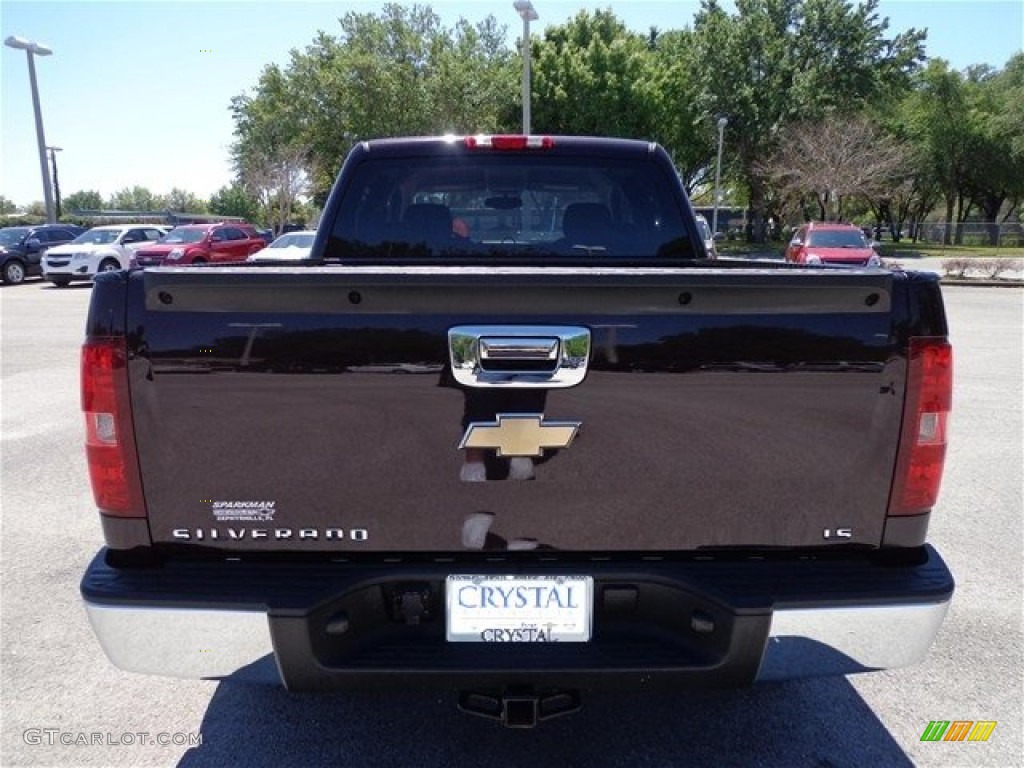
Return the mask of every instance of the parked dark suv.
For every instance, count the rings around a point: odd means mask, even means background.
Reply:
[[[28,276],[41,275],[41,257],[48,248],[70,242],[86,230],[80,226],[60,224],[48,225],[4,227],[0,231],[0,276],[5,284],[19,284]]]

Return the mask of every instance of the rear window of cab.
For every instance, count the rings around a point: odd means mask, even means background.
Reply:
[[[347,186],[327,246],[326,258],[350,262],[381,262],[409,258],[493,263],[506,258],[526,257],[592,260],[599,258],[638,260],[695,257],[669,178],[656,163],[616,158],[538,156],[530,153],[489,153],[407,158],[369,158],[358,166]]]

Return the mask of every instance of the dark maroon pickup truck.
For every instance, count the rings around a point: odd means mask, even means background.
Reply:
[[[952,383],[952,358],[939,284],[933,274],[708,258],[689,203],[665,151],[641,141],[564,137],[482,136],[369,141],[352,150],[326,206],[311,257],[303,262],[146,269],[98,276],[92,297],[81,368],[88,462],[106,544],[84,574],[81,590],[95,632],[112,662],[125,670],[184,677],[274,678],[292,690],[441,686],[459,691],[462,708],[523,728],[578,707],[582,691],[601,686],[719,686],[892,668],[920,661],[932,643],[954,591],[952,575],[925,537],[942,475]]]

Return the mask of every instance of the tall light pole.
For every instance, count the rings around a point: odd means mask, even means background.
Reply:
[[[55,202],[55,212],[57,221],[62,217],[61,203],[61,199],[56,159],[56,152],[63,151],[61,147],[51,146],[46,147],[50,154],[50,160],[52,168],[52,179]]]
[[[716,238],[718,231],[718,213],[720,197],[720,180],[723,146],[724,130],[728,122],[727,118],[723,116],[717,120],[718,136],[718,143],[713,206],[712,238]]]
[[[531,95],[530,84],[531,80],[530,73],[531,56],[530,33],[530,22],[537,20],[539,16],[532,4],[531,0],[515,0],[514,7],[523,21],[523,32],[522,49],[523,63],[522,86],[522,109],[523,135],[529,135],[531,130]]]
[[[48,167],[46,160],[46,149],[34,62],[34,55],[47,56],[53,53],[49,47],[15,36],[8,36],[5,41],[5,46],[26,51],[28,63],[31,91],[33,101],[40,165],[48,223],[55,223],[56,219]]]

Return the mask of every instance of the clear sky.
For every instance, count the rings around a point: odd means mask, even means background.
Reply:
[[[252,88],[266,63],[287,64],[289,50],[309,45],[318,30],[337,33],[337,19],[348,11],[379,12],[383,2],[340,1],[216,2],[181,0],[175,2],[70,0],[63,2],[0,0],[0,38],[15,35],[50,46],[55,55],[35,58],[47,145],[62,147],[57,159],[62,195],[95,188],[105,199],[117,190],[138,184],[162,195],[176,186],[204,197],[231,181],[228,153],[233,126],[228,108],[231,97]],[[944,58],[958,69],[985,63],[1000,69],[1024,44],[1024,0],[880,0],[880,13],[890,19],[890,31],[928,28],[927,56]],[[0,194],[22,206],[43,197],[25,52],[3,47],[0,51]],[[541,19],[531,26],[535,35],[547,25],[562,24],[582,9],[611,8],[629,27],[645,33],[652,25],[662,30],[690,27],[699,4],[694,0],[533,0]],[[429,3],[449,27],[461,16],[475,22],[491,14],[507,25],[511,45],[523,29],[510,0],[437,0]]]

